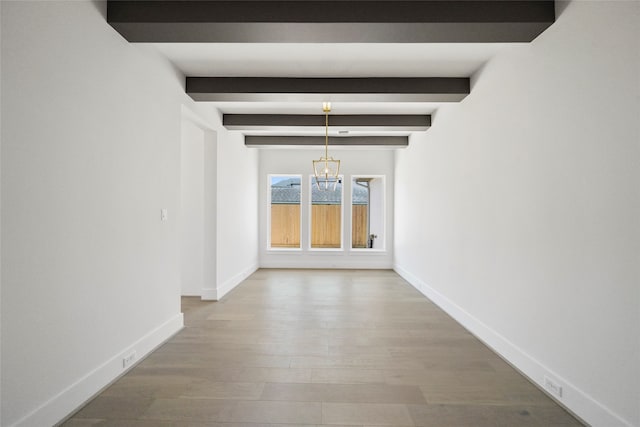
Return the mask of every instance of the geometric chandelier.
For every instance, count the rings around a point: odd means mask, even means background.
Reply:
[[[328,115],[331,110],[331,106],[330,102],[323,102],[323,111],[325,114],[325,155],[318,160],[313,160],[313,167],[317,188],[322,191],[335,191],[339,180],[339,175],[340,161],[328,156]]]

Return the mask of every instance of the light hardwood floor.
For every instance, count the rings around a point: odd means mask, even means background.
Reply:
[[[259,270],[220,302],[203,302],[196,298],[182,298],[186,328],[148,357],[68,420],[63,426],[223,426],[227,427],[353,425],[473,427],[494,426],[577,426],[582,425],[438,308],[392,271],[348,270]]]

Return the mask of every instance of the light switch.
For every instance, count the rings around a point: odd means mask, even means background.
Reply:
[[[168,213],[167,209],[161,209],[161,221],[167,221],[168,217]]]

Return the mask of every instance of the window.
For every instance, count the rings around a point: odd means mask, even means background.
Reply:
[[[377,176],[354,176],[351,181],[352,187],[352,198],[351,202],[352,212],[352,248],[357,249],[384,249],[384,177]]]
[[[300,205],[301,183],[301,176],[297,175],[269,175],[270,213],[270,220],[269,218],[270,231],[269,235],[270,241],[269,248],[300,248]]]
[[[342,177],[340,177],[335,191],[320,191],[316,183],[315,177],[311,177],[311,234],[311,248],[318,249],[322,248],[327,249],[338,249],[342,247],[342,198],[343,190]]]

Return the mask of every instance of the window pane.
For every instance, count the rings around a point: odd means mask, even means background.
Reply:
[[[352,248],[367,248],[369,239],[369,189],[368,182],[363,182],[358,179],[353,179],[352,186]]]
[[[271,248],[300,248],[300,194],[301,176],[270,176],[271,198],[271,221],[270,225],[271,231]]]
[[[365,248],[384,249],[384,177],[353,177],[352,182],[352,248]]]
[[[341,222],[342,210],[342,183],[340,179],[334,190],[319,190],[314,177],[312,177],[311,184],[311,248],[341,248],[341,244],[342,226]]]

